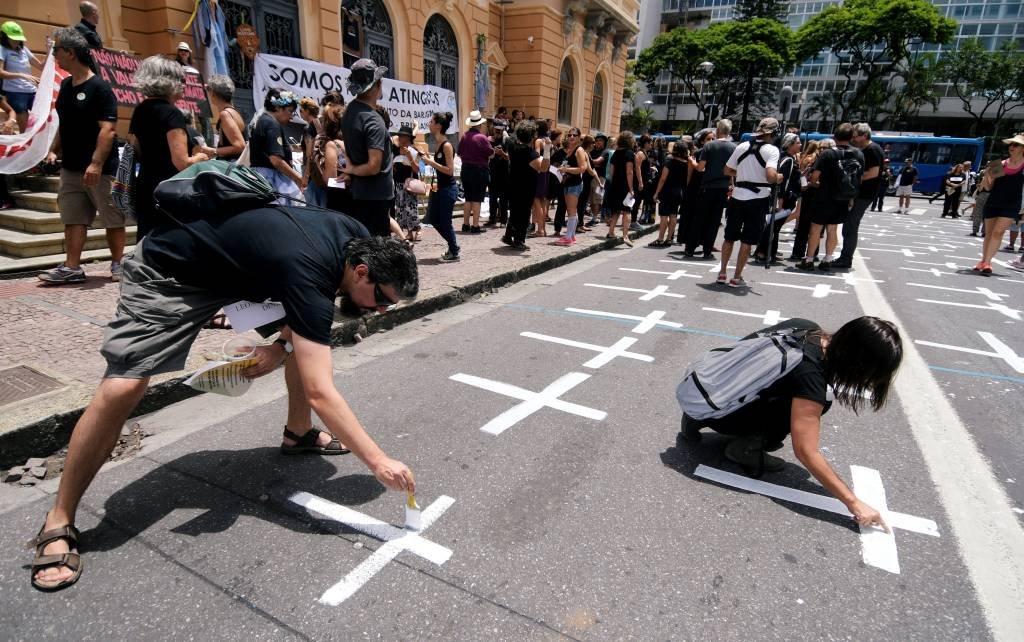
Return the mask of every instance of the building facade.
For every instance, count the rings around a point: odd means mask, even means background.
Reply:
[[[958,31],[949,45],[922,44],[912,49],[917,55],[931,53],[941,56],[945,51],[954,50],[966,39],[980,38],[987,50],[994,51],[1008,41],[1014,42],[1024,51],[1024,5],[1018,0],[931,0],[941,13],[959,22]],[[647,46],[661,33],[679,26],[696,29],[733,18],[734,6],[733,0],[642,0],[639,22],[638,51]],[[794,88],[794,113],[790,115],[793,120],[800,119],[806,127],[813,129],[822,124],[821,117],[810,110],[810,104],[815,95],[834,92],[844,86],[846,79],[838,74],[839,62],[830,54],[824,53],[796,66],[792,73],[779,80]],[[678,87],[670,88],[668,72],[662,74],[652,91],[645,90],[637,100],[642,103],[648,101],[658,120],[697,120],[697,109]],[[957,133],[958,121],[967,121],[961,102],[948,87],[940,86],[938,92],[940,99],[938,109],[924,108],[917,119],[947,133]],[[830,5],[841,4],[841,0],[790,0],[788,22],[794,30]],[[1017,109],[1013,115],[1024,119],[1024,110]]]
[[[389,67],[391,77],[410,82],[435,85],[456,91],[460,118],[477,108],[492,115],[500,105],[589,130],[618,131],[627,48],[638,31],[639,0],[217,0],[225,15],[229,41],[228,62],[242,108],[252,104],[252,63],[239,48],[236,38],[238,27],[253,29],[261,52],[312,59],[340,66],[358,55],[370,57]],[[102,16],[98,28],[106,47],[141,55],[172,54],[181,40],[189,42],[200,59],[203,53],[184,29],[193,11],[194,0],[96,0]],[[79,21],[78,0],[40,0],[33,2],[17,1],[4,7],[2,20],[15,20],[25,29],[31,50],[43,51],[47,35],[55,28]]]

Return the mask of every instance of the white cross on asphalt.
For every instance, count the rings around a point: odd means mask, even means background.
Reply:
[[[717,272],[720,268],[720,262],[706,262],[687,261],[679,259],[662,259],[658,262],[666,263],[692,265],[702,267],[708,267],[707,272]],[[735,265],[733,264],[726,265],[727,269],[735,269]]]
[[[560,396],[590,378],[589,374],[570,372],[553,382],[540,392],[534,392],[505,383],[460,373],[451,376],[450,379],[486,390],[521,400],[521,403],[502,413],[480,428],[481,431],[497,435],[541,409],[546,407],[600,421],[606,417],[607,413],[595,409],[561,400]]]
[[[823,283],[816,284],[815,286],[804,286],[800,285],[766,282],[762,282],[761,285],[765,285],[795,289],[799,289],[812,291],[812,298],[824,298],[831,294],[848,294],[848,292],[840,290],[833,290],[829,284]]]
[[[956,273],[948,272],[943,272],[934,267],[926,269],[920,268],[900,267],[901,270],[920,272],[925,272],[937,277],[941,277],[944,275],[956,275]]]
[[[995,358],[1004,361],[1018,373],[1024,374],[1024,356],[1018,355],[1007,345],[988,332],[978,331],[979,335],[994,351],[987,351],[921,340],[915,340],[916,344],[924,345]]]
[[[654,327],[658,326],[676,329],[683,327],[681,323],[666,321],[661,320],[665,316],[665,311],[658,310],[654,311],[643,317],[638,316],[576,308],[566,308],[566,311],[575,313],[604,318],[631,320],[639,321],[638,325],[631,329],[631,333],[644,334]]]
[[[794,276],[801,276],[834,279],[842,280],[847,285],[855,285],[859,282],[865,282],[882,283],[886,281],[879,279],[872,279],[856,276],[852,273],[847,273],[832,275],[819,272],[784,270],[780,270],[775,273]]]
[[[620,267],[619,270],[643,273],[666,275],[666,280],[677,280],[682,277],[695,278],[697,279],[702,278],[698,275],[691,275],[685,270],[677,270],[672,272]]]
[[[906,261],[906,263],[935,266],[942,267],[946,267],[950,269],[959,269],[959,267],[956,263],[952,262],[937,263],[933,262],[917,261]]]
[[[889,243],[873,242],[873,245],[876,245],[890,247],[894,247],[903,249],[907,249],[906,246],[908,244],[893,244]],[[925,248],[921,249],[928,249],[932,252],[935,253],[939,251],[939,249],[933,245],[930,245]],[[950,246],[949,249],[957,249],[956,247]],[[943,251],[949,251],[948,249]]]
[[[437,565],[443,565],[452,555],[452,551],[424,538],[419,535],[455,503],[453,498],[443,495],[423,510],[420,531],[413,531],[399,528],[344,506],[305,492],[297,492],[287,499],[313,514],[348,526],[383,542],[381,546],[340,581],[326,590],[318,600],[322,604],[336,606],[348,599],[401,552],[408,551]]]
[[[600,354],[581,365],[590,368],[597,369],[610,362],[617,357],[629,358],[646,362],[653,362],[654,358],[647,355],[626,351],[639,340],[631,337],[620,338],[614,345],[608,347],[531,332],[520,332],[521,336],[558,344],[594,351]]]
[[[907,257],[912,258],[920,254],[923,255],[924,253],[920,251],[916,253],[912,250],[905,248],[899,250],[893,249],[885,249],[873,247],[864,247],[858,246],[857,250],[861,250],[875,252],[881,252],[900,253]]]
[[[996,311],[1014,320],[1018,321],[1022,320],[1021,314],[1020,310],[1010,308],[1004,304],[989,302],[985,305],[954,302],[924,299],[916,299],[916,301],[944,305]]]
[[[776,310],[768,310],[763,314],[736,311],[711,307],[703,307],[703,311],[709,311],[754,318],[761,319],[764,325],[774,325],[782,321],[788,320],[788,318],[780,316],[780,311]]]
[[[990,300],[1000,302],[1004,298],[1006,298],[1010,295],[996,293],[987,288],[981,287],[977,287],[973,290],[925,284],[913,283],[906,283],[907,286],[921,287],[956,292],[971,294],[981,294]]]
[[[699,464],[694,475],[728,486],[850,517],[852,516],[843,503],[834,498],[798,490],[738,475]],[[937,524],[931,520],[888,510],[884,488],[877,470],[859,466],[851,466],[853,491],[860,500],[878,510],[890,528],[939,537]],[[862,550],[862,558],[865,564],[899,575],[900,571],[894,532],[888,533],[878,527],[859,527]]]
[[[672,293],[668,292],[668,286],[660,285],[650,290],[646,290],[635,288],[589,283],[585,283],[584,286],[622,291],[642,293],[638,300],[643,301],[649,301],[654,299],[659,296],[663,296],[677,298],[685,298],[685,295]]]

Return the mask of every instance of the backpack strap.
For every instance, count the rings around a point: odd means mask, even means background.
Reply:
[[[762,167],[766,169],[766,162],[760,153],[760,149],[766,144],[761,141],[757,141],[751,140],[747,149],[739,157],[737,161],[737,168],[748,156],[753,156]],[[737,181],[733,184],[737,187],[751,191],[756,193],[760,187],[771,187],[773,183],[748,181]]]

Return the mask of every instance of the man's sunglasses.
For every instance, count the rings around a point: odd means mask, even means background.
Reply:
[[[386,296],[381,287],[380,284],[374,284],[374,293],[376,305],[389,308],[398,304]]]

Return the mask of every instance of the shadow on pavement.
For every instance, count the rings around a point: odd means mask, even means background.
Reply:
[[[320,522],[286,499],[296,491],[307,491],[335,503],[350,506],[368,503],[384,493],[386,489],[370,474],[351,474],[335,477],[339,470],[326,458],[315,456],[294,458],[281,455],[277,448],[262,447],[245,450],[216,450],[190,453],[160,466],[113,493],[104,504],[105,511],[102,522],[82,535],[90,551],[108,551],[121,546],[177,510],[205,511],[170,530],[175,533],[193,536],[226,531],[243,516],[262,519],[285,529],[302,532],[356,533],[337,523]]]
[[[718,486],[718,484],[693,474],[699,464],[738,474],[745,474],[740,467],[724,458],[724,448],[730,437],[704,429],[700,443],[690,443],[683,440],[681,434],[677,434],[676,445],[668,448],[659,455],[663,464],[696,482]],[[811,478],[807,470],[800,466],[787,462],[784,470],[777,473],[766,473],[761,479],[766,482],[816,494],[829,495],[826,491]],[[857,524],[850,518],[790,502],[767,498],[795,513],[844,527],[858,533]],[[726,486],[721,486],[733,492],[749,494],[745,491]]]

